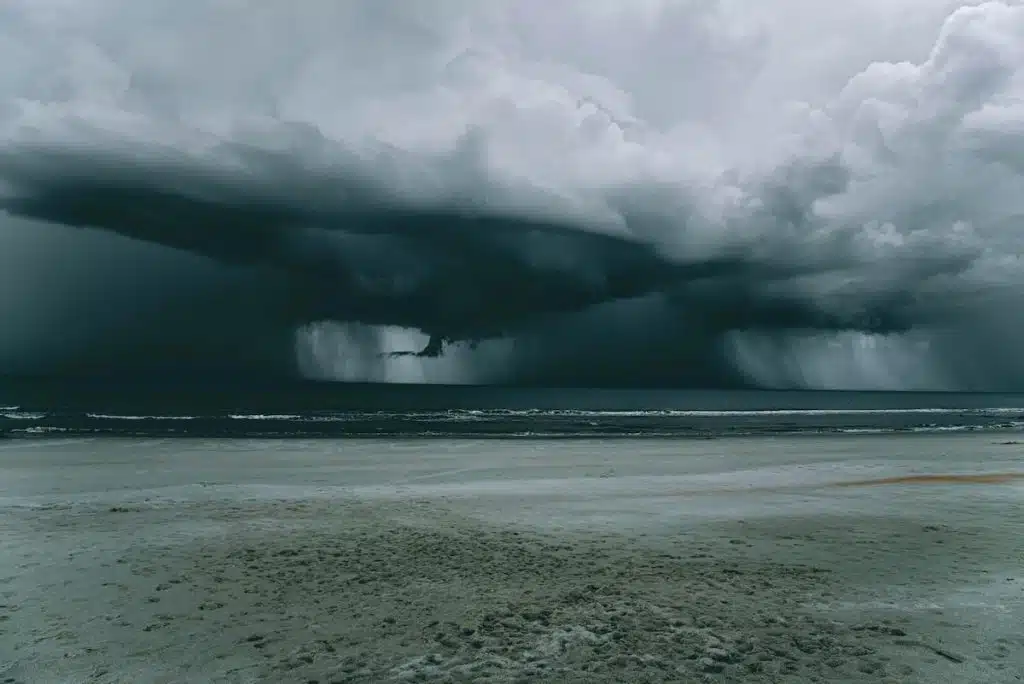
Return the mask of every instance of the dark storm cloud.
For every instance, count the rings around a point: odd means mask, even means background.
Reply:
[[[282,320],[294,326],[325,320],[416,328],[434,339],[424,352],[439,355],[444,342],[470,341],[513,334],[542,319],[583,310],[610,302],[660,293],[706,335],[734,329],[808,329],[889,332],[907,330],[930,313],[914,303],[916,291],[926,279],[964,270],[974,255],[912,255],[877,293],[861,285],[830,299],[812,281],[816,277],[868,271],[847,245],[835,240],[817,254],[758,250],[750,245],[721,248],[719,254],[688,261],[681,255],[668,256],[641,239],[596,232],[565,217],[533,218],[525,211],[422,204],[387,196],[387,188],[374,189],[368,177],[301,169],[288,158],[232,145],[213,151],[221,166],[245,168],[244,175],[208,167],[168,150],[133,150],[131,154],[28,145],[0,150],[0,177],[8,187],[0,206],[15,217],[110,231],[123,236],[188,252],[230,265],[269,268],[289,294]],[[798,227],[809,219],[791,197],[775,197],[767,212]],[[628,233],[642,235],[658,230],[628,210],[621,213]]]
[[[1024,380],[1024,365],[1005,352],[1024,329],[1005,314],[1021,299],[1022,183],[1012,156],[1024,117],[1014,103],[1024,80],[1024,11],[1016,4],[861,0],[842,22],[859,40],[822,43],[833,16],[803,0],[770,3],[645,0],[634,3],[441,3],[398,11],[367,2],[311,2],[295,8],[241,2],[139,3],[123,13],[117,3],[67,4],[51,1],[7,6],[5,54],[23,66],[0,79],[0,203],[10,224],[0,226],[0,241],[42,244],[66,228],[83,229],[78,277],[37,249],[33,263],[0,255],[10,287],[1,308],[20,332],[0,345],[9,360],[32,351],[59,308],[44,297],[33,310],[31,288],[75,292],[89,278],[88,319],[51,352],[52,364],[160,366],[278,368],[297,362],[305,373],[341,378],[662,384],[981,386]],[[119,254],[119,268],[85,268],[102,254]],[[418,348],[436,359],[387,355]],[[888,20],[902,32],[875,31]]]
[[[290,167],[289,160],[258,154],[266,169],[255,166],[246,149],[234,149],[232,157],[246,159],[247,177],[207,172],[166,156],[148,164],[132,157],[26,145],[0,152],[0,177],[7,182],[7,196],[0,205],[13,216],[75,226],[108,230],[124,236],[186,251],[231,265],[266,267],[278,272],[291,294],[289,324],[331,320],[416,328],[441,340],[460,341],[504,335],[543,316],[579,311],[602,303],[670,290],[688,282],[726,279],[763,280],[788,274],[782,265],[750,263],[741,254],[688,262],[666,259],[653,246],[634,239],[586,231],[585,227],[522,215],[461,207],[403,205],[343,175],[313,174]]]

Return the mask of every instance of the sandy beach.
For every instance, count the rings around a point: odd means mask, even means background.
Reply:
[[[997,434],[812,436],[706,440],[504,441],[10,440],[0,443],[0,682],[526,682],[1020,682],[1024,671],[1024,446]]]

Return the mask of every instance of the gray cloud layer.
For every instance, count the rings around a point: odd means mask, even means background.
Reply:
[[[13,369],[105,367],[282,372],[293,366],[326,377],[405,380],[1002,388],[1022,386],[1024,365],[1013,351],[1024,328],[1017,319],[1023,293],[1020,154],[1024,131],[1024,8],[1017,4],[862,0],[835,11],[807,1],[445,2],[397,7],[373,2],[278,4],[241,2],[50,2],[8,2],[0,11],[0,57],[20,67],[0,76],[0,232],[5,333],[0,339],[0,362]],[[437,359],[381,354],[422,347],[433,356],[442,341],[452,345]]]

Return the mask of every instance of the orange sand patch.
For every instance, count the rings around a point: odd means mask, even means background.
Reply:
[[[1024,479],[1024,473],[991,473],[987,474],[951,474],[913,475],[836,483],[836,486],[848,487],[853,486],[863,486],[897,484],[999,484]]]

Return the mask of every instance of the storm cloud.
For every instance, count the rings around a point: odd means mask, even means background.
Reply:
[[[9,370],[292,373],[344,379],[462,382],[1008,389],[1024,382],[1024,365],[1013,352],[1022,333],[1024,214],[1020,154],[1024,149],[1024,8],[1016,3],[857,2],[835,12],[811,2],[436,2],[428,6],[311,2],[292,7],[250,2],[50,2],[8,2],[0,11],[0,58],[19,67],[0,76],[0,255],[2,270],[0,360]]]

